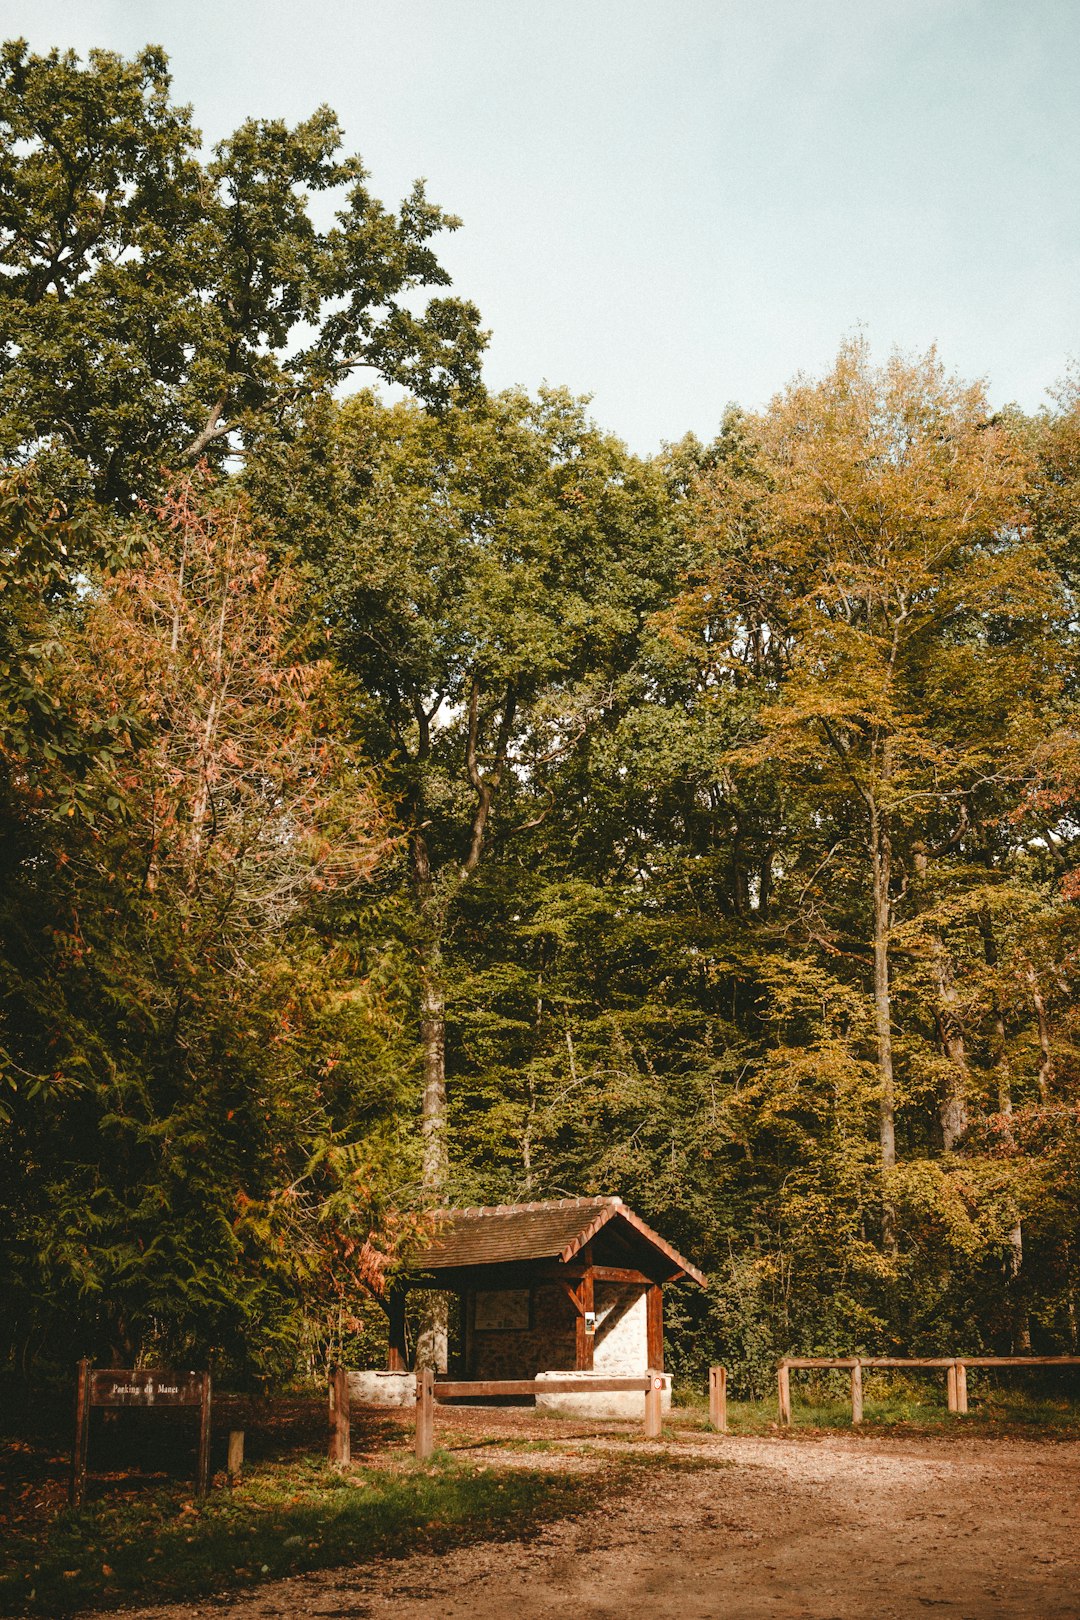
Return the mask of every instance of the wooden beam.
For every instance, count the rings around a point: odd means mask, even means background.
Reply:
[[[462,1351],[462,1376],[467,1379],[473,1374],[474,1350],[475,1295],[469,1291],[463,1291],[460,1297]]]
[[[593,1276],[591,1268],[582,1276],[577,1293],[577,1297],[580,1303],[580,1313],[577,1317],[575,1325],[575,1371],[592,1371],[594,1363],[594,1333],[587,1331],[586,1313],[594,1313],[595,1307]]]
[[[564,1278],[559,1280],[578,1317],[584,1317],[585,1308],[577,1286],[570,1280]]]
[[[389,1298],[388,1371],[399,1372],[408,1370],[408,1362],[405,1329],[405,1289],[393,1288]]]
[[[648,1376],[606,1378],[601,1374],[587,1380],[569,1377],[536,1379],[458,1381],[441,1379],[433,1385],[433,1398],[436,1403],[452,1400],[505,1396],[625,1392],[640,1393],[647,1392],[650,1386]]]
[[[662,1435],[662,1419],[661,1400],[663,1384],[662,1369],[655,1367],[649,1369],[648,1378],[648,1386],[645,1398],[645,1437],[651,1439],[660,1439]]]
[[[664,1367],[663,1314],[663,1304],[662,1287],[658,1284],[651,1284],[646,1295],[647,1329],[647,1359],[649,1367],[662,1372]]]
[[[597,1265],[591,1268],[595,1281],[628,1284],[646,1287],[653,1286],[656,1280],[637,1269],[622,1267]]]

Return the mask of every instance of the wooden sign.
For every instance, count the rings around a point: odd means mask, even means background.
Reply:
[[[180,1372],[163,1369],[93,1369],[85,1358],[77,1364],[75,1441],[73,1451],[70,1496],[71,1505],[77,1506],[82,1502],[86,1482],[90,1412],[92,1407],[109,1408],[171,1409],[181,1407],[199,1410],[198,1454],[196,1480],[197,1491],[201,1496],[207,1492],[211,1409],[211,1382],[209,1373]]]
[[[92,1406],[107,1407],[198,1406],[202,1405],[205,1374],[140,1369],[136,1370],[95,1370],[91,1372],[89,1401]]]

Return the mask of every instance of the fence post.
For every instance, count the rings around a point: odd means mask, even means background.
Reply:
[[[956,1364],[956,1410],[958,1415],[968,1415],[967,1379],[966,1364],[959,1360]]]
[[[211,1430],[211,1374],[207,1372],[202,1375],[197,1471],[197,1495],[205,1497],[209,1488],[209,1461]]]
[[[860,1424],[863,1420],[863,1400],[862,1367],[861,1361],[856,1358],[850,1370],[852,1424]]]
[[[955,1361],[950,1363],[947,1369],[947,1406],[949,1412],[956,1413],[958,1408],[957,1379],[957,1366]]]
[[[661,1399],[663,1384],[663,1375],[656,1369],[650,1368],[648,1372],[648,1388],[645,1395],[645,1438],[650,1439],[660,1439],[662,1432]]]
[[[726,1390],[727,1376],[725,1366],[714,1366],[709,1369],[709,1406],[710,1424],[713,1429],[721,1433],[727,1433]]]
[[[237,1429],[229,1431],[227,1453],[227,1465],[226,1469],[229,1482],[232,1485],[238,1484],[243,1470],[244,1444],[244,1430]]]
[[[330,1431],[329,1458],[332,1464],[339,1467],[349,1466],[351,1459],[350,1404],[347,1370],[341,1366],[331,1370],[329,1385],[329,1409]]]
[[[71,1505],[77,1507],[81,1505],[85,1490],[86,1479],[89,1424],[90,1362],[85,1358],[78,1361],[75,1414],[75,1429],[69,1497]]]
[[[416,1424],[415,1453],[418,1460],[424,1461],[431,1457],[434,1449],[434,1370],[429,1367],[423,1369],[417,1376]]]
[[[786,1362],[781,1362],[777,1373],[779,1412],[779,1422],[783,1425],[791,1425],[791,1409],[790,1370]]]

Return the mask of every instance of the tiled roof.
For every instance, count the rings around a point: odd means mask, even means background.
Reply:
[[[654,1232],[617,1197],[590,1197],[525,1204],[445,1210],[434,1213],[435,1229],[429,1246],[415,1258],[418,1270],[427,1271],[546,1258],[567,1262],[610,1221],[624,1223],[663,1255],[671,1265],[704,1285],[705,1276]]]

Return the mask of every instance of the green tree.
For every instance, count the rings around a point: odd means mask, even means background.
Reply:
[[[0,51],[0,309],[0,460],[36,456],[54,483],[71,491],[88,481],[99,501],[125,506],[157,483],[161,468],[241,451],[299,395],[334,386],[358,367],[372,368],[438,406],[475,385],[482,342],[474,306],[445,296],[432,297],[422,315],[412,310],[416,291],[449,283],[429,243],[459,222],[429,203],[419,182],[395,215],[370,195],[360,159],[341,154],[341,130],[325,106],[294,128],[274,120],[248,120],[204,162],[188,108],[172,105],[166,55],[152,46],[131,61],[97,50],[84,65],[70,52],[36,56],[19,40]],[[309,193],[339,202],[332,226],[321,228],[309,210]]]
[[[271,572],[243,506],[178,485],[140,531],[131,560],[90,582],[40,676],[55,704],[84,735],[97,717],[123,717],[123,730],[87,763],[49,745],[23,750],[21,773],[39,825],[9,868],[4,898],[3,1027],[10,1114],[0,1136],[8,1349],[19,1354],[211,1354],[245,1372],[288,1371],[328,1330],[315,1319],[343,1281],[361,1291],[360,1255],[401,1152],[395,1122],[393,987],[356,941],[343,948],[333,908],[362,893],[387,838],[379,802],[356,754],[333,737],[341,681],[297,640],[298,584],[284,571]]]
[[[748,765],[769,759],[814,794],[821,826],[829,831],[814,884],[835,883],[839,867],[865,862],[882,1163],[887,1171],[896,1163],[896,1093],[891,955],[896,907],[911,881],[919,832],[977,794],[983,778],[1001,773],[999,750],[1012,725],[1000,701],[1022,670],[1015,640],[1056,607],[1054,582],[1028,553],[1005,542],[1023,516],[1026,467],[1018,436],[992,420],[982,393],[947,380],[935,356],[913,365],[896,359],[875,373],[862,346],[851,345],[822,384],[798,384],[746,428],[754,444],[748,467],[720,468],[703,493],[704,523],[715,558],[700,596],[725,680],[756,682],[762,700],[755,719],[756,737],[733,756]],[[1037,654],[1026,690],[1031,698],[1012,735],[1027,753],[1026,723],[1046,692]],[[952,1092],[942,1111],[949,1146],[963,1134],[963,1108],[956,1091],[954,1041]],[[896,1244],[891,1196],[884,1206],[886,1247]],[[990,735],[978,718],[988,707],[1007,732]],[[939,999],[947,995],[947,970],[939,955]],[[1011,626],[1005,646],[993,630],[1003,619]]]
[[[513,800],[526,780],[538,796],[519,822],[550,812],[543,785],[547,767],[583,736],[606,706],[611,672],[657,598],[646,560],[665,518],[666,490],[661,480],[587,422],[579,403],[554,390],[534,401],[518,392],[435,419],[408,405],[388,409],[367,397],[344,406],[332,427],[330,458],[314,500],[297,471],[313,459],[310,441],[303,437],[274,470],[271,482],[280,495],[274,518],[279,533],[303,536],[326,598],[338,655],[371,700],[358,718],[375,753],[387,760],[408,841],[408,883],[415,926],[424,1075],[425,1175],[430,1194],[446,1186],[444,944],[459,897],[475,878],[502,798]],[[504,831],[521,836],[511,809]]]

